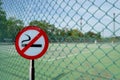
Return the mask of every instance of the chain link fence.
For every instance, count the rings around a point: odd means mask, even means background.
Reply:
[[[29,80],[29,61],[23,58],[16,52],[14,44],[16,34],[24,27],[30,25],[38,26],[46,32],[49,38],[49,43],[50,41],[49,47],[46,54],[42,58],[35,60],[35,80],[120,80],[120,5],[120,0],[0,0],[0,80]]]

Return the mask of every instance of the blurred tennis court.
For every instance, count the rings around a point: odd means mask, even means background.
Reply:
[[[91,44],[85,43],[65,43],[59,44],[55,43],[51,43],[47,52],[43,57],[35,61],[36,75],[36,80],[42,79],[59,80],[59,79],[62,80],[68,79],[75,80],[75,79],[79,80],[83,79],[87,79],[87,80],[92,77],[95,79],[107,79],[114,78],[117,80],[119,80],[120,78],[120,68],[119,70],[120,64],[119,65],[120,61],[119,59],[120,55],[118,52],[120,52],[120,47],[117,42],[117,44],[106,43],[102,44],[96,43],[98,44],[92,43]],[[29,61],[22,58],[16,51],[14,45],[0,45],[0,68],[1,71],[3,76],[1,77],[5,77],[7,79],[13,78],[13,76],[16,80],[20,80],[22,79],[27,80],[29,75]],[[24,68],[24,70],[21,69]]]

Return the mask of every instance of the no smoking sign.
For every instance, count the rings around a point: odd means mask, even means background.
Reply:
[[[35,26],[29,26],[24,28],[17,34],[16,39],[15,46],[18,53],[23,57],[27,59],[33,60],[39,58],[44,55],[48,48],[49,43],[48,38],[45,32],[41,29]]]

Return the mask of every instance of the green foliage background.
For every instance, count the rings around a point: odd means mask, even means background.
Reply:
[[[48,35],[49,37],[49,41],[52,42],[66,42],[64,41],[69,42],[75,41],[80,42],[88,41],[90,40],[85,40],[89,38],[93,40],[93,41],[97,39],[98,40],[100,40],[101,36],[100,33],[95,33],[90,31],[86,33],[85,34],[80,31],[81,30],[75,29],[70,29],[66,28],[60,29],[54,26],[56,25],[52,24],[48,23],[50,22],[42,21],[34,20],[30,22],[29,25],[33,26],[37,26],[44,30]],[[7,20],[6,15],[6,14],[4,10],[3,10],[1,6],[2,4],[1,0],[0,1],[0,40],[4,42],[13,42],[15,39],[16,34],[25,26],[23,21],[15,18],[13,17],[9,17]]]

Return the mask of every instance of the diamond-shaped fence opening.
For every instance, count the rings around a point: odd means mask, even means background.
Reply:
[[[15,38],[18,32],[26,26],[37,26],[44,30],[47,34],[49,39],[49,46],[46,54],[39,59],[35,60],[35,80],[120,80],[120,5],[120,0],[0,0],[0,80],[29,80],[29,68],[30,64],[29,60],[22,58],[17,52],[15,48]]]

